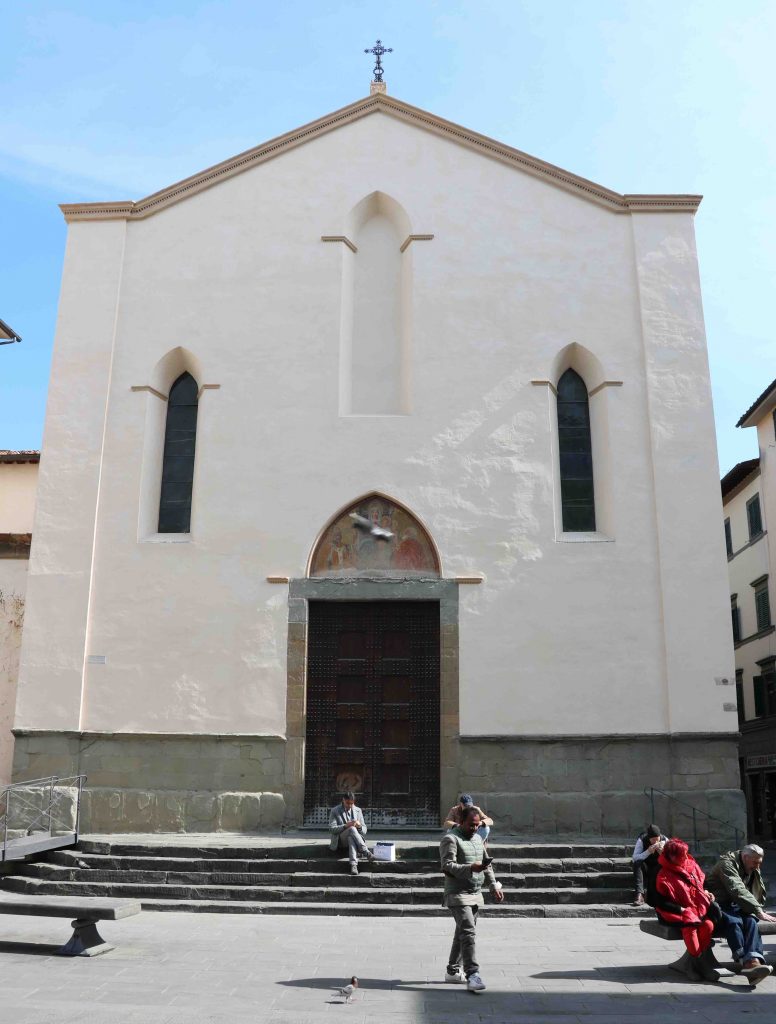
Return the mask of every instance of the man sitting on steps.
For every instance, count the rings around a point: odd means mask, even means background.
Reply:
[[[330,849],[334,851],[347,846],[349,859],[351,875],[358,875],[358,856],[365,856],[370,861],[374,860],[374,856],[369,850],[363,837],[367,831],[362,811],[355,804],[355,795],[349,791],[343,795],[342,802],[332,809],[329,828],[331,833]]]
[[[631,906],[643,906],[645,902],[653,904],[655,891],[654,885],[659,866],[658,860],[667,840],[667,836],[663,835],[658,825],[653,823],[648,826],[645,832],[638,836],[632,855],[632,859],[635,889],[635,895]]]

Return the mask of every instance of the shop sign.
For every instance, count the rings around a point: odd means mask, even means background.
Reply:
[[[745,764],[746,769],[756,769],[776,767],[776,755],[755,755],[746,757]]]

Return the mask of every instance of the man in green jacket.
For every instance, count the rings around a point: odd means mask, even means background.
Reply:
[[[486,987],[479,973],[475,947],[477,912],[484,902],[482,891],[483,880],[487,879],[490,890],[497,902],[502,902],[504,898],[501,886],[497,881],[484,848],[481,836],[477,833],[481,823],[480,812],[471,806],[463,813],[461,823],[446,834],[440,844],[441,867],[445,877],[443,905],[449,908],[457,924],[444,981],[451,983],[466,983],[468,991],[479,992]]]
[[[766,912],[764,908],[767,895],[767,889],[760,870],[764,854],[763,849],[755,844],[750,844],[738,851],[724,853],[706,877],[706,886],[729,917],[724,931],[734,957],[741,965],[744,972],[770,973],[771,969],[765,963],[758,921],[776,922],[776,917]]]

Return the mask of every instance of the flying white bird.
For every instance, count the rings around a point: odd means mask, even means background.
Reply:
[[[368,519],[356,513],[350,513],[350,517],[353,521],[356,528],[364,532],[368,533],[377,540],[388,541],[394,539],[395,534],[384,528],[379,526]]]
[[[344,1003],[350,1003],[355,991],[359,984],[357,977],[353,976],[349,984],[335,989],[335,993],[344,996]]]

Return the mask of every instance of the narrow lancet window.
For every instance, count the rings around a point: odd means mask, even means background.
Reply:
[[[564,532],[591,532],[596,530],[590,421],[587,388],[582,378],[573,369],[568,369],[559,379],[557,391],[557,403],[562,519]]]
[[[196,439],[198,386],[194,378],[186,371],[175,381],[170,390],[167,409],[158,528],[159,533],[190,533],[191,508]]]

